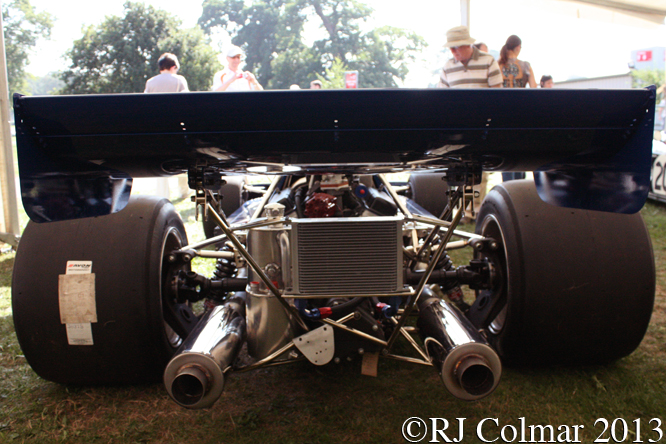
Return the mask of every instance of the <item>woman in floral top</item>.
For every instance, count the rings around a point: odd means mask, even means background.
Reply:
[[[511,35],[507,40],[500,52],[500,58],[498,62],[503,79],[503,88],[524,88],[529,84],[530,88],[536,88],[536,80],[531,65],[527,62],[518,59],[521,49],[521,39],[515,35]]]

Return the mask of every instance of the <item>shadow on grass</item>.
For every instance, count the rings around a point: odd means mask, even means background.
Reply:
[[[666,388],[666,351],[664,318],[655,315],[646,340],[635,353],[610,365],[581,367],[505,368],[500,385],[494,393],[480,401],[466,402],[454,398],[446,391],[434,368],[380,359],[377,378],[361,376],[359,360],[320,367],[305,363],[229,375],[225,390],[219,401],[210,409],[195,411],[183,409],[170,400],[161,384],[121,387],[71,387],[58,385],[39,378],[30,368],[18,347],[11,316],[1,316],[0,321],[0,442],[66,442],[70,443],[125,442],[175,443],[182,442],[211,443],[229,442],[240,443],[370,443],[403,442],[401,428],[407,417],[465,419],[464,442],[477,442],[475,427],[484,418],[498,418],[499,423],[516,425],[522,416],[531,424],[580,424],[585,426],[582,442],[592,442],[602,431],[594,422],[599,418],[623,418],[629,423],[640,418],[645,430],[643,441],[656,437],[647,433],[650,418],[666,418],[666,404],[662,401]],[[664,208],[647,205],[644,216],[649,227],[666,226]],[[13,259],[2,255],[0,259],[0,273],[8,287]],[[485,437],[490,440],[497,438],[499,430],[488,429]],[[664,247],[658,230],[653,236],[657,248]],[[184,212],[183,219],[195,216],[193,207]],[[457,436],[457,429],[453,428],[450,438]]]
[[[640,352],[611,365],[579,368],[510,368],[505,370],[502,382],[495,393],[480,401],[468,402],[457,400],[447,393],[433,368],[380,359],[378,377],[374,378],[360,375],[360,360],[318,367],[304,362],[245,373],[230,374],[223,396],[211,409],[195,411],[183,409],[170,400],[161,384],[123,387],[65,387],[42,380],[25,368],[15,371],[9,378],[19,378],[25,381],[0,404],[12,407],[0,414],[0,424],[11,424],[8,431],[23,439],[62,439],[66,433],[67,442],[153,442],[324,443],[350,442],[354,443],[401,442],[401,426],[407,418],[414,416],[425,418],[466,418],[465,442],[474,442],[475,427],[483,418],[499,418],[500,424],[517,424],[518,418],[526,417],[530,424],[584,424],[590,432],[595,431],[594,422],[599,417],[613,418],[623,416],[648,419],[666,414],[654,391],[663,392],[663,387],[655,387],[655,379],[643,377],[651,371],[663,374],[663,364],[646,366]],[[493,430],[488,430],[487,436],[494,439]]]

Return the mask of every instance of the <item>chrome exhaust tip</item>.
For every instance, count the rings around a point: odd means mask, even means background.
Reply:
[[[202,368],[194,367],[181,369],[178,375],[174,378],[171,389],[173,396],[179,404],[190,406],[201,402],[204,396],[208,391],[208,377]]]
[[[208,408],[214,404],[223,392],[225,381],[223,370],[212,358],[194,353],[185,353],[173,358],[166,368],[164,378],[167,391],[174,401],[184,407],[192,409]]]
[[[430,289],[426,287],[419,301],[419,312],[418,327],[431,360],[436,367],[447,390],[457,398],[470,401],[480,399],[490,394],[497,386],[501,376],[502,368],[500,359],[496,352],[472,324],[457,307],[435,296]]]
[[[495,378],[493,371],[487,363],[487,361],[480,356],[474,356],[473,355],[465,358],[460,362],[456,370],[458,385],[471,395],[482,395],[489,392],[494,385]]]
[[[222,394],[225,383],[225,372],[231,365],[238,355],[245,339],[246,329],[244,315],[244,306],[237,301],[232,301],[214,308],[205,314],[166,367],[164,374],[164,382],[168,393],[175,402],[184,407],[192,409],[206,408],[212,406]]]
[[[459,399],[471,401],[483,398],[493,392],[499,382],[502,370],[501,362],[494,349],[486,344],[473,342],[461,345],[452,349],[446,356],[439,366],[441,379],[448,391]]]

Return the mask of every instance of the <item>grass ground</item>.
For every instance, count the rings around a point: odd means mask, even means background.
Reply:
[[[459,429],[455,418],[463,418],[463,443],[481,442],[475,428],[485,418],[497,418],[483,423],[483,439],[499,442],[521,442],[519,437],[511,440],[510,425],[520,430],[521,418],[529,425],[553,425],[560,442],[575,441],[573,426],[578,426],[578,442],[593,442],[597,437],[620,442],[666,442],[666,207],[648,202],[642,212],[651,234],[657,267],[657,296],[654,314],[645,339],[633,354],[611,365],[573,368],[509,368],[504,371],[501,384],[491,396],[476,402],[459,401],[448,394],[433,369],[385,360],[380,361],[378,378],[361,376],[358,362],[321,368],[300,364],[231,375],[222,398],[211,408],[203,411],[191,411],[180,408],[171,401],[161,385],[122,387],[80,388],[65,387],[42,380],[30,369],[22,355],[13,331],[9,288],[14,253],[0,255],[0,443],[9,443],[302,443],[404,443],[401,433],[402,424],[410,417],[447,419],[454,424],[446,431],[449,438],[457,438]],[[189,206],[183,217],[191,223],[194,215]],[[441,436],[435,441],[429,436],[422,442],[445,442]],[[504,438],[500,435],[503,426],[507,426]],[[665,434],[659,441],[658,427]],[[604,431],[604,420],[608,421],[609,429]]]

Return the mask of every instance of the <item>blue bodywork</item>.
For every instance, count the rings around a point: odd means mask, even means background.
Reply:
[[[465,90],[431,89],[280,91],[237,93],[134,94],[31,97],[16,95],[14,99],[22,200],[29,217],[37,223],[103,215],[122,210],[128,201],[133,177],[167,176],[197,170],[223,174],[257,171],[280,174],[329,172],[367,174],[401,171],[420,173],[456,171],[533,171],[540,198],[559,206],[623,213],[636,213],[644,204],[650,188],[651,153],[656,91],[652,88],[626,90]]]

